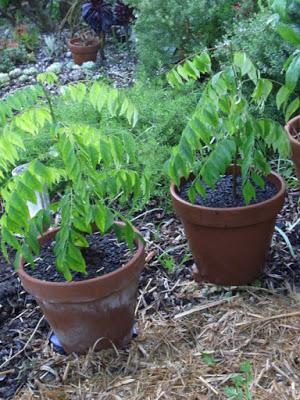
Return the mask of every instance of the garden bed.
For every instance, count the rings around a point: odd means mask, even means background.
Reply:
[[[265,273],[261,280],[252,286],[223,288],[208,284],[198,286],[191,278],[191,268],[193,263],[188,251],[182,228],[175,216],[160,209],[158,204],[153,204],[146,212],[138,216],[135,223],[143,233],[147,243],[147,264],[142,276],[138,299],[137,322],[138,336],[126,350],[110,350],[79,357],[74,355],[64,356],[55,352],[49,343],[50,330],[34,300],[22,290],[16,276],[9,271],[1,274],[1,373],[1,398],[10,399],[16,392],[16,399],[99,399],[121,399],[225,399],[224,388],[232,385],[232,374],[239,374],[241,362],[250,361],[253,375],[250,385],[254,399],[297,399],[300,392],[300,314],[299,310],[300,272],[298,261],[293,258],[281,235],[275,234]],[[276,224],[285,232],[298,219],[299,209],[297,202],[298,192],[290,191],[285,207]],[[300,250],[299,224],[287,235],[297,256]],[[171,273],[164,267],[175,266]]]
[[[126,44],[122,44],[111,38],[107,41],[105,53],[106,59],[102,60],[99,54],[96,63],[90,62],[81,67],[73,63],[71,54],[66,45],[69,35],[68,30],[54,36],[61,50],[59,55],[55,57],[45,57],[45,44],[40,50],[36,52],[36,62],[26,63],[19,65],[9,73],[9,80],[6,84],[2,86],[0,81],[0,99],[22,87],[35,84],[37,74],[47,71],[53,72],[57,74],[62,84],[73,82],[88,80],[94,80],[103,78],[113,80],[117,87],[121,87],[131,85],[134,81],[134,73],[136,65],[136,57],[130,43]]]
[[[133,11],[118,1],[108,2],[94,1],[80,9],[80,2],[45,1],[43,13],[32,1],[24,2],[21,14],[18,1],[4,1],[0,7],[1,25],[0,56],[2,60],[0,78],[0,99],[10,98],[0,113],[2,131],[2,158],[0,172],[8,219],[1,220],[3,238],[19,237],[28,218],[25,211],[32,195],[46,187],[57,197],[57,219],[61,227],[68,223],[66,242],[73,244],[72,229],[85,235],[86,229],[74,228],[82,213],[66,213],[68,203],[85,210],[86,224],[95,224],[106,234],[105,220],[119,219],[119,214],[112,214],[107,205],[130,212],[147,206],[132,221],[144,237],[146,245],[146,265],[141,275],[132,342],[128,348],[94,352],[92,348],[86,356],[59,354],[50,342],[53,333],[34,298],[23,289],[17,274],[0,252],[0,400],[67,399],[100,400],[191,400],[218,399],[300,400],[300,246],[299,189],[291,189],[298,184],[281,127],[299,109],[297,81],[290,68],[297,66],[296,58],[287,66],[286,61],[293,54],[298,57],[294,47],[299,38],[288,38],[282,26],[289,22],[292,27],[299,22],[300,9],[291,3],[283,13],[286,1],[280,2],[280,12],[252,0],[241,3],[222,0],[207,8],[207,2],[193,0],[187,8],[173,2],[126,0]],[[276,228],[263,275],[251,285],[223,287],[205,283],[197,284],[193,279],[193,261],[182,225],[168,207],[172,201],[168,192],[169,179],[177,183],[190,171],[198,154],[204,175],[199,174],[198,190],[188,192],[200,205],[201,182],[213,188],[216,175],[222,176],[230,161],[247,172],[243,178],[243,198],[238,205],[259,195],[260,182],[267,170],[267,161],[285,179],[289,187],[284,206],[276,221]],[[106,44],[99,52],[96,62],[89,61],[80,66],[74,64],[67,44],[69,39],[83,28],[83,19]],[[5,187],[12,166],[29,161],[37,182],[25,171],[23,186]],[[118,170],[125,160],[130,179],[121,179],[120,194],[104,182],[105,168]],[[43,93],[8,96],[22,87],[36,84],[38,75],[49,71],[38,78]],[[103,182],[109,189],[98,204],[99,191],[94,182]],[[62,246],[66,271],[72,267],[67,246]],[[45,34],[43,21],[44,13],[55,28]],[[255,246],[251,241],[243,251],[251,268],[250,253]],[[147,197],[146,180],[139,180],[145,172],[150,182],[151,202]],[[41,253],[47,266],[54,261],[50,244],[50,254]],[[122,192],[129,202],[129,209],[118,200]],[[99,134],[100,146],[94,145],[93,130]],[[206,124],[206,129],[198,131],[197,119]],[[75,82],[87,84],[72,85],[65,91],[60,87]],[[211,198],[216,206],[216,194],[207,188]],[[85,166],[79,150],[88,155]],[[169,158],[168,177],[163,166]],[[221,253],[216,246],[215,251],[225,266]],[[283,32],[279,32],[276,20],[281,21]],[[34,11],[25,17],[28,4]],[[232,63],[232,69],[216,71]],[[56,149],[68,149],[68,157]],[[283,64],[290,71],[283,77]],[[48,218],[45,213],[39,233]],[[240,183],[238,179],[233,185],[233,192]],[[202,104],[217,112],[211,114]],[[127,188],[129,180],[136,184]],[[200,48],[208,50],[198,54]]]

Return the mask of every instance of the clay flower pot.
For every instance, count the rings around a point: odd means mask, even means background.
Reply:
[[[240,285],[247,284],[256,280],[263,270],[266,257],[269,249],[277,215],[283,205],[285,196],[285,183],[281,177],[275,173],[272,173],[266,178],[277,187],[278,193],[273,197],[258,204],[233,208],[212,208],[195,205],[184,200],[180,197],[174,183],[170,188],[174,208],[183,225],[195,263],[194,272],[194,279],[199,282],[204,281],[220,285]]]
[[[79,38],[73,38],[69,40],[68,45],[73,57],[74,63],[78,65],[82,65],[84,62],[93,61],[95,62],[97,58],[97,54],[100,46],[100,43],[98,38],[93,38],[89,40],[87,40],[83,42],[81,38],[77,37]]]
[[[141,241],[136,240],[137,249],[132,259],[122,267],[108,274],[92,279],[75,282],[53,282],[43,281],[32,277],[24,271],[24,260],[21,261],[18,271],[23,287],[35,298],[64,350],[68,353],[75,352],[79,354],[84,353],[97,342],[95,349],[98,350],[114,346],[122,347],[128,344],[132,337],[137,293],[140,273],[144,266],[145,260],[144,246]],[[53,240],[59,228],[48,230],[39,240],[41,245]]]
[[[294,163],[296,170],[297,176],[300,183],[300,142],[295,136],[300,133],[300,116],[295,117],[289,121],[285,127],[287,133],[291,144],[291,149],[292,153],[291,157]]]

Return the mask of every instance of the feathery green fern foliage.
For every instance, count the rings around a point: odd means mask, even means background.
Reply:
[[[289,153],[289,144],[281,126],[269,119],[261,118],[257,119],[252,114],[250,105],[255,106],[262,112],[266,101],[272,90],[272,84],[269,80],[264,79],[248,57],[243,53],[235,53],[232,65],[212,76],[206,86],[193,116],[184,130],[178,146],[173,149],[172,155],[166,166],[169,175],[173,182],[179,187],[182,178],[189,179],[192,172],[194,177],[188,194],[191,202],[195,202],[196,194],[205,197],[206,191],[205,186],[214,188],[216,183],[226,171],[230,164],[234,164],[234,191],[236,190],[237,166],[240,166],[243,186],[243,193],[244,199],[247,204],[256,196],[255,188],[253,182],[259,186],[264,187],[264,178],[270,171],[265,151],[270,148],[284,156]],[[197,56],[197,60],[206,60],[197,66],[195,59],[186,61],[185,65],[179,66],[168,75],[168,80],[174,85],[176,77],[176,85],[181,83],[178,78],[179,74],[186,81],[190,79],[198,79],[201,73],[209,71],[210,67],[209,57],[206,52],[203,56]],[[244,92],[250,85],[254,86],[250,100]]]
[[[126,240],[131,249],[134,245],[136,234],[130,221],[122,216],[116,206],[116,198],[119,204],[131,206],[149,196],[147,178],[137,170],[135,142],[130,132],[108,136],[99,128],[83,124],[67,124],[63,121],[58,120],[47,85],[57,85],[56,75],[51,74],[42,74],[38,77],[41,99],[35,104],[31,104],[10,117],[10,121],[5,129],[8,133],[17,130],[19,143],[10,142],[12,137],[2,132],[0,139],[0,150],[4,151],[7,140],[10,155],[6,165],[1,165],[4,171],[14,165],[19,158],[14,145],[23,146],[22,138],[28,135],[37,135],[46,126],[53,141],[53,150],[59,167],[49,167],[37,160],[32,160],[27,170],[7,184],[2,192],[5,202],[5,213],[1,219],[1,243],[3,254],[7,255],[6,244],[17,250],[15,265],[19,265],[20,258],[24,257],[28,263],[34,264],[34,258],[40,251],[37,238],[50,226],[50,210],[40,210],[36,216],[30,218],[27,202],[37,203],[35,192],[42,192],[45,186],[50,188],[59,180],[63,188],[63,195],[57,203],[51,205],[51,209],[61,215],[60,230],[56,236],[55,252],[57,269],[68,280],[72,280],[72,272],[77,271],[86,274],[86,265],[80,249],[89,246],[85,236],[91,233],[95,225],[103,235],[114,229],[119,238]],[[96,82],[89,88],[82,83],[63,87],[60,91],[65,103],[91,104],[98,113],[105,106],[112,117],[125,117],[132,127],[137,123],[138,114],[134,105],[117,90]],[[122,220],[125,225],[122,229],[114,223],[117,219]]]

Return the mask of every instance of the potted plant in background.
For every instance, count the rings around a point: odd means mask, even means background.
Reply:
[[[96,349],[125,345],[132,336],[136,298],[140,272],[144,265],[144,247],[140,235],[120,210],[127,206],[130,210],[142,198],[147,198],[147,180],[141,172],[136,170],[134,141],[130,134],[124,136],[106,135],[99,128],[85,125],[60,123],[55,114],[55,107],[48,93],[43,107],[30,109],[13,116],[10,125],[38,135],[41,128],[45,126],[52,135],[52,151],[55,155],[55,167],[48,166],[37,160],[32,160],[24,171],[8,184],[5,191],[5,212],[1,219],[1,241],[3,254],[7,255],[6,244],[12,247],[17,251],[15,263],[24,288],[35,297],[65,351],[83,353],[94,344]],[[120,101],[117,90],[95,84],[89,90],[82,84],[70,85],[62,90],[65,101],[83,101],[88,98],[99,108],[107,104],[113,116],[123,115],[126,108],[131,107],[128,100]],[[58,180],[63,191],[58,201],[30,218],[27,202],[36,203],[36,192],[41,192],[46,185],[50,190]],[[39,74],[38,79],[43,88],[55,81],[55,74]],[[59,216],[60,226],[47,230],[51,223],[51,212]],[[132,108],[130,114],[137,114]]]
[[[299,89],[297,94],[297,86],[300,76],[300,0],[294,0],[287,2],[286,0],[280,1],[274,1],[272,6],[277,15],[276,14],[277,23],[276,27],[278,32],[285,41],[286,41],[297,48],[288,59],[283,68],[285,71],[285,83],[280,89],[277,94],[276,100],[278,109],[282,109],[285,115],[285,119],[287,123],[285,128],[291,144],[292,156],[299,182],[300,180],[300,116],[296,116],[289,121],[290,117],[298,111],[300,106]],[[296,91],[296,96],[290,101],[291,97]]]
[[[126,5],[122,1],[118,0],[113,7],[113,5],[103,0],[93,0],[83,4],[82,7],[82,16],[84,20],[94,32],[99,39],[99,46],[101,53],[102,58],[104,59],[104,51],[106,35],[109,30],[114,26],[123,27],[125,31],[125,35],[128,35],[129,28],[129,24],[133,21],[134,17],[132,8]],[[71,45],[72,38],[70,42]]]
[[[171,192],[174,207],[183,224],[196,265],[195,280],[225,285],[238,285],[253,282],[262,272],[274,229],[276,216],[284,204],[285,184],[282,178],[270,170],[267,160],[267,150],[279,151],[281,155],[288,155],[289,145],[287,138],[279,124],[268,119],[255,117],[258,112],[262,113],[264,104],[272,89],[272,84],[269,80],[263,79],[248,57],[243,53],[235,53],[232,65],[214,75],[206,85],[194,115],[183,132],[179,145],[174,150],[166,167],[172,181]],[[201,73],[210,69],[210,57],[206,54],[202,54],[171,71],[168,75],[168,80],[173,86],[181,84],[183,80],[197,79]],[[255,88],[250,98],[247,94],[251,85]]]
[[[69,48],[72,54],[73,59],[75,64],[81,65],[85,62],[91,61],[95,62],[97,60],[97,56],[100,46],[100,42],[99,38],[94,36],[89,32],[81,32],[76,36],[70,39],[68,43]]]

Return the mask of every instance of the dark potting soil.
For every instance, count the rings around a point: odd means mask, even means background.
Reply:
[[[81,281],[101,276],[116,270],[129,261],[132,255],[127,246],[126,243],[119,243],[115,235],[113,234],[102,236],[98,233],[86,236],[86,238],[90,247],[82,250],[82,253],[87,265],[87,275],[77,272],[72,273],[73,281]],[[55,242],[49,242],[48,244],[42,247],[40,255],[36,261],[34,270],[30,265],[25,266],[25,270],[29,275],[38,279],[53,282],[65,282],[64,276],[56,270],[55,263],[55,256],[53,251]]]
[[[226,175],[217,182],[215,190],[206,186],[206,197],[202,198],[201,196],[197,195],[195,204],[214,208],[229,208],[246,206],[242,193],[242,180],[239,176],[237,179],[237,198],[233,194],[232,175]],[[268,181],[265,181],[265,186],[263,189],[254,184],[256,192],[256,199],[251,200],[250,204],[256,204],[272,198],[278,191],[274,185]],[[181,198],[189,202],[188,191],[191,185],[191,182],[186,182],[180,189],[179,194]]]

